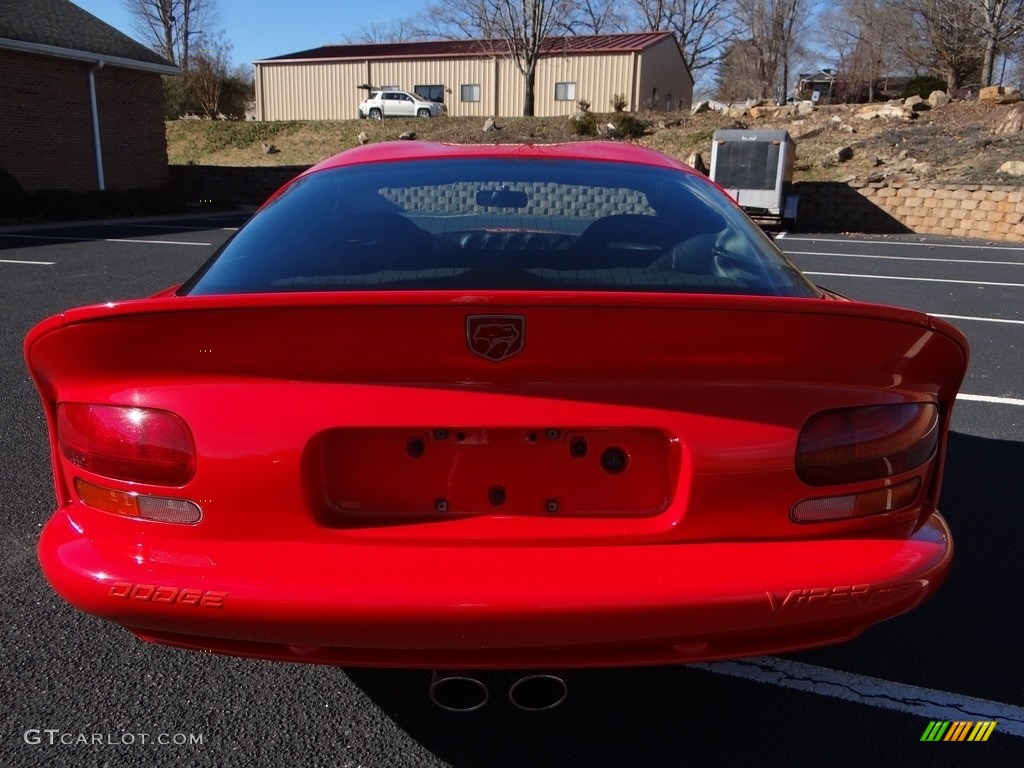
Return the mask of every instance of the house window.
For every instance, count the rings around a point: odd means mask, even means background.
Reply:
[[[462,84],[460,90],[460,100],[463,102],[480,102],[480,84]]]
[[[576,101],[576,82],[557,82],[555,85],[555,101]]]
[[[434,102],[443,103],[445,90],[443,85],[415,85],[414,90],[416,95],[425,100]]]

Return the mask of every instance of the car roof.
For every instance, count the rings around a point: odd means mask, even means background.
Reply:
[[[394,141],[377,143],[351,149],[327,159],[307,170],[303,175],[333,168],[372,163],[471,158],[525,158],[615,162],[639,164],[697,173],[682,162],[656,151],[633,145],[609,141],[592,141],[542,145],[490,144],[471,144],[461,145],[411,141]]]

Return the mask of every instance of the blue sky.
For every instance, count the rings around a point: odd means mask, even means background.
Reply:
[[[427,4],[425,0],[267,0],[216,0],[219,11],[217,27],[223,30],[226,39],[233,45],[232,58],[235,64],[250,64],[256,60],[312,48],[327,44],[343,42],[346,35],[356,37],[362,28],[375,22],[411,16]],[[121,0],[72,0],[75,4],[131,37],[139,39],[130,16]]]

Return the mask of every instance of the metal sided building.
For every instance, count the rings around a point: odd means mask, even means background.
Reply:
[[[445,104],[450,116],[507,117],[523,115],[524,77],[508,54],[507,43],[499,39],[326,46],[255,62],[256,116],[259,120],[330,120],[355,118],[368,88],[396,87]],[[671,32],[641,33],[547,38],[536,68],[534,111],[537,116],[569,115],[578,110],[577,102],[588,101],[595,112],[610,112],[613,95],[624,97],[627,111],[690,109],[694,81]]]

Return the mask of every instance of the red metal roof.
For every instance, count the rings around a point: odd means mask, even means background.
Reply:
[[[463,58],[505,56],[509,53],[507,41],[499,39],[486,40],[453,40],[375,44],[329,45],[261,60],[267,62],[307,60],[384,59],[407,58]],[[541,49],[541,56],[574,54],[578,55],[638,52],[673,35],[670,31],[546,38]]]

